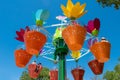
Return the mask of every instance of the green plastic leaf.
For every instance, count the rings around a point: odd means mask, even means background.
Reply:
[[[40,20],[44,21],[48,19],[49,15],[49,11],[47,10],[43,10],[40,16]]]
[[[43,25],[43,21],[41,20],[36,20],[36,25],[38,26],[42,26]]]
[[[54,33],[53,40],[59,37],[62,37],[62,31],[66,28],[64,27],[59,27],[61,28],[56,28],[55,35]]]
[[[94,36],[97,36],[99,32],[98,30],[94,29],[92,32],[93,37]]]

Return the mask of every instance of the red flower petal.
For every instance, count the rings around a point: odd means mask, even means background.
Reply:
[[[30,31],[30,29],[27,25],[26,29],[25,29],[24,31],[24,29],[21,28],[20,31],[16,31],[17,37],[15,39],[19,41],[24,42],[24,37],[25,31]]]
[[[19,41],[24,42],[24,39],[19,37],[14,38]]]
[[[100,27],[100,20],[97,18],[95,18],[94,21],[94,26],[98,31]]]
[[[88,29],[92,32],[94,29],[94,22],[95,21],[91,20],[88,22]]]
[[[16,31],[17,36],[18,35],[20,35],[22,34],[18,31]]]
[[[89,30],[88,26],[85,26],[85,27],[87,31],[87,32],[91,33],[90,28]]]

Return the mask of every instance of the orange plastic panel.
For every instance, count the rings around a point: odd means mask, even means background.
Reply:
[[[70,50],[75,51],[80,50],[82,48],[86,35],[86,29],[78,24],[74,25],[76,24],[72,25],[68,25],[62,32],[62,36],[65,42],[69,48]]]
[[[109,60],[110,56],[110,52],[111,44],[108,42],[96,42],[96,43],[92,45],[90,49],[93,54],[99,62],[103,63]]]
[[[32,55],[29,54],[25,51],[27,50],[20,49],[18,50],[16,50],[15,53],[15,58],[16,64],[17,66],[22,68],[26,66],[30,59],[31,59]]]
[[[31,54],[34,55],[34,54],[37,55],[42,48],[46,42],[47,39],[45,35],[37,31],[29,31],[25,33],[24,38],[25,43],[26,47],[26,51]]]

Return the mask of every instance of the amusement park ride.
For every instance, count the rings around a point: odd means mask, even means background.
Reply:
[[[58,63],[59,69],[51,70],[50,73],[50,80],[66,80],[66,62],[69,61],[76,61],[76,65],[78,61],[78,60],[84,56],[91,52],[94,56],[94,60],[91,60],[88,64],[88,65],[91,69],[93,72],[93,73],[97,75],[102,74],[104,65],[104,63],[108,61],[110,57],[110,49],[111,45],[103,36],[100,41],[97,36],[98,36],[99,31],[100,27],[100,20],[97,18],[93,19],[95,20],[90,20],[87,25],[82,26],[75,20],[87,13],[88,12],[84,10],[86,5],[87,4],[82,4],[81,6],[80,2],[78,2],[74,5],[71,0],[68,0],[66,8],[64,5],[61,5],[61,8],[65,16],[58,16],[55,18],[61,21],[61,23],[59,24],[53,24],[49,26],[44,26],[43,28],[43,25],[45,21],[48,17],[49,16],[49,12],[46,10],[38,10],[36,13],[36,25],[28,26],[27,26],[25,30],[23,29],[19,30],[21,31],[16,31],[17,37],[15,39],[25,43],[25,49],[22,48],[15,50],[15,54],[16,66],[23,68],[28,64],[28,68],[29,76],[32,78],[37,78],[40,73],[42,69],[42,65],[39,63],[40,64],[36,64],[36,62],[31,62],[33,63],[29,64],[28,63],[32,57],[33,56],[42,57],[49,60],[53,61],[55,64]],[[85,70],[77,66],[71,72],[74,78],[74,80],[83,80],[83,78]],[[53,36],[45,29],[48,28],[54,28],[52,27],[56,28],[55,34]],[[89,49],[82,48],[85,41],[86,43],[87,41]],[[67,60],[66,55],[70,55],[72,58]],[[55,57],[53,58],[49,57],[46,55],[52,55]],[[68,18],[71,20],[69,22],[65,19]],[[29,28],[31,27],[32,29]],[[57,25],[57,29],[56,27]]]

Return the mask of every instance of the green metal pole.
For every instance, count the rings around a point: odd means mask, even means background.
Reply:
[[[57,80],[65,80],[66,73],[65,68],[65,57],[64,53],[61,53],[61,55],[59,55],[59,74],[58,72],[59,78],[58,76],[59,79]]]
[[[59,59],[59,63],[58,61],[59,65],[58,76],[58,80],[65,80],[66,74],[66,70],[65,63],[66,59],[65,56],[66,56],[68,52],[68,48],[63,39],[61,38],[57,38],[54,40],[54,44],[56,48],[56,49],[54,53],[54,57],[55,61],[58,55]]]

